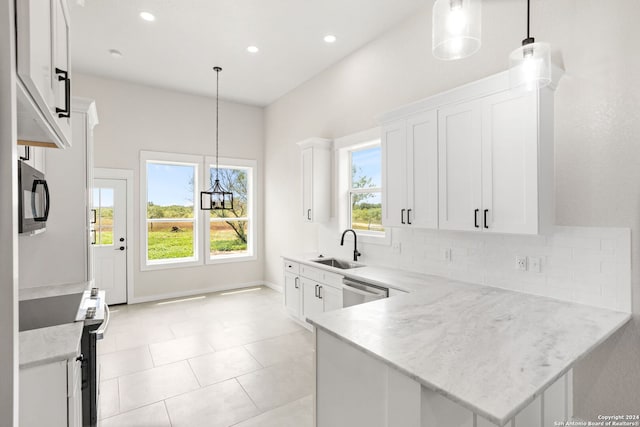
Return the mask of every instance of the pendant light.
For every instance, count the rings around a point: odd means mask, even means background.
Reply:
[[[511,88],[525,87],[527,90],[531,90],[544,87],[551,82],[551,72],[550,45],[546,43],[536,43],[534,38],[530,36],[530,0],[527,0],[527,36],[522,42],[522,46],[514,50],[510,55],[510,70],[509,75]]]
[[[436,0],[433,7],[432,20],[432,52],[435,57],[442,60],[454,60],[464,58],[475,53],[481,47],[481,0]]]
[[[219,146],[219,75],[222,70],[222,67],[214,67],[213,70],[216,71],[216,178],[213,186],[207,191],[200,192],[201,210],[229,210],[233,209],[233,193],[227,191],[220,185],[219,178],[219,162],[218,158]]]

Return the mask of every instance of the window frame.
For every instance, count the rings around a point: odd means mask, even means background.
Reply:
[[[248,232],[247,253],[243,254],[232,254],[211,256],[210,249],[211,242],[210,229],[211,216],[210,211],[205,211],[203,221],[206,226],[201,227],[204,233],[203,258],[206,265],[236,262],[252,261],[257,259],[257,243],[256,205],[257,197],[256,193],[257,161],[255,160],[221,157],[218,162],[220,168],[235,168],[248,170],[247,179],[248,193],[247,198],[248,208],[247,212]],[[202,176],[203,182],[209,183],[209,171],[212,166],[215,166],[216,161],[215,157],[207,156],[204,159],[203,175]]]
[[[140,265],[141,271],[148,271],[172,268],[181,268],[202,265],[202,232],[201,228],[202,218],[199,207],[200,172],[202,168],[203,157],[195,155],[160,152],[140,151],[140,252],[141,260]],[[194,256],[187,258],[178,258],[160,261],[156,260],[150,262],[148,258],[147,208],[148,198],[148,182],[147,167],[148,163],[155,163],[194,166],[194,192],[193,196],[194,204],[193,226],[194,244]]]
[[[351,156],[352,152],[382,144],[381,128],[375,127],[358,133],[335,139],[334,145],[337,169],[336,178],[336,192],[337,196],[338,224],[341,230],[351,227],[351,220],[352,216],[351,209],[352,180],[351,167],[352,163]],[[359,242],[389,246],[391,245],[392,229],[386,226],[384,232],[370,232],[363,230],[356,230]],[[381,203],[384,204],[384,165],[381,163],[381,187],[372,188],[367,190],[380,191]],[[349,233],[346,238],[348,240],[353,239]]]

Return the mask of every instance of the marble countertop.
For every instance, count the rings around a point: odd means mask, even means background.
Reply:
[[[506,423],[572,367],[579,360],[604,341],[630,319],[629,314],[485,286],[454,281],[443,278],[375,267],[363,267],[339,272],[344,275],[412,293],[325,313],[309,319],[312,324],[391,366],[420,383],[499,425]],[[317,266],[309,257],[288,256],[284,258]],[[331,271],[338,269],[321,267]]]
[[[19,332],[19,365],[20,369],[24,369],[76,357],[79,351],[80,342],[83,328],[83,321],[37,329]]]

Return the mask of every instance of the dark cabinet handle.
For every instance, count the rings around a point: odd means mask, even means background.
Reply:
[[[48,185],[46,181],[37,179],[33,181],[31,196],[32,211],[34,216],[33,220],[37,222],[46,222],[48,218],[50,207],[50,195]],[[44,215],[40,217],[36,215],[36,191],[38,185],[43,185],[45,196],[45,210]]]
[[[92,218],[90,222],[92,224],[96,224],[97,220],[97,210],[95,209],[91,209],[92,217]]]
[[[299,277],[296,277],[294,281],[294,285],[296,289],[299,289]]]
[[[323,286],[319,286],[318,289],[318,297],[319,299],[323,299],[321,291],[323,288]]]
[[[319,285],[315,285],[315,297],[318,297],[319,291]]]
[[[475,209],[474,214],[474,224],[475,228],[479,228],[478,221],[478,217],[479,209]]]
[[[489,228],[487,222],[487,215],[489,210],[487,209],[485,209],[484,212],[484,228],[487,229]]]
[[[308,209],[307,214],[307,219],[310,220],[311,220],[311,209]]]
[[[56,107],[56,112],[59,118],[70,118],[71,88],[71,84],[70,79],[68,75],[68,71],[57,68],[56,67],[55,72],[58,76],[58,81],[64,81],[65,85],[65,105],[63,109]]]
[[[410,225],[413,223],[410,221],[410,217],[412,209],[408,209],[407,212],[407,224]]]
[[[406,210],[407,209],[401,209],[401,224],[405,224],[404,218],[404,214]]]
[[[96,230],[90,230],[91,240],[91,245],[95,245],[96,243]]]

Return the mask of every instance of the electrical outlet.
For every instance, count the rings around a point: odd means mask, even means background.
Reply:
[[[401,243],[399,242],[393,242],[392,245],[391,250],[392,248],[392,253],[399,254],[401,253]]]
[[[527,271],[527,259],[526,257],[518,256],[516,258],[516,268],[518,271],[525,272]]]
[[[529,271],[537,273],[541,273],[541,258],[539,257],[529,257],[528,260],[528,266]]]
[[[449,248],[442,248],[442,259],[445,261],[451,262],[451,249]]]

